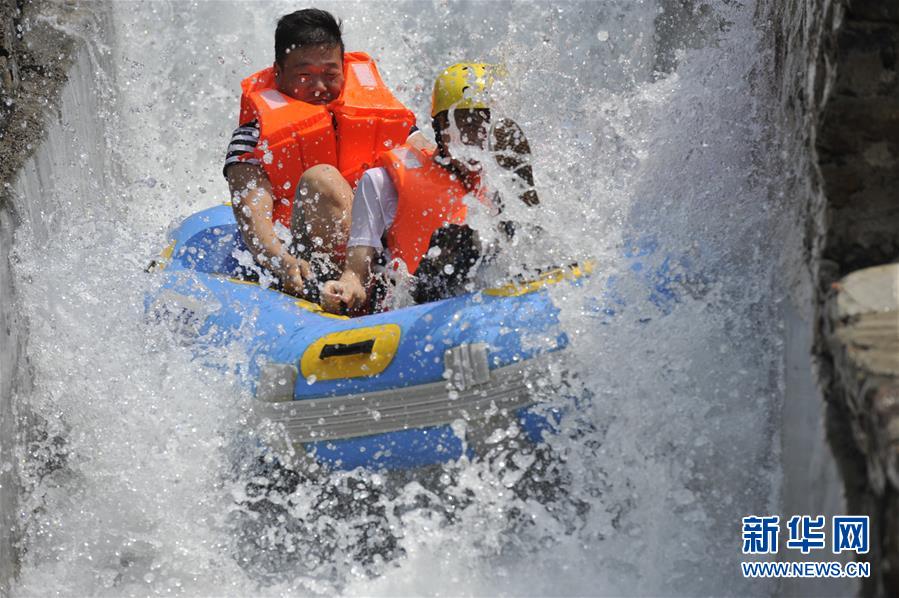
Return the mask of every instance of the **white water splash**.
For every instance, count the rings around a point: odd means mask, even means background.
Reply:
[[[285,595],[296,591],[356,595],[568,595],[768,593],[769,586],[737,581],[739,517],[774,510],[779,481],[775,426],[780,400],[779,331],[772,321],[776,292],[778,209],[768,198],[776,173],[766,172],[762,92],[752,84],[759,57],[751,7],[722,1],[702,3],[722,26],[689,47],[678,47],[675,73],[655,73],[660,43],[656,31],[661,7],[649,0],[559,4],[451,2],[319,3],[343,18],[348,48],[370,51],[391,88],[426,122],[431,81],[441,68],[460,60],[503,61],[509,71],[497,108],[521,124],[531,141],[542,206],[538,211],[511,208],[513,218],[545,228],[555,261],[596,259],[597,275],[579,291],[554,290],[573,349],[564,375],[575,390],[587,388],[593,400],[567,432],[549,440],[556,454],[564,457],[561,498],[545,502],[513,493],[528,456],[514,467],[464,463],[448,468],[446,497],[411,481],[394,497],[381,499],[405,555],[377,566],[375,579],[344,559],[326,576],[290,576],[262,589],[236,564],[231,552],[233,530],[224,519],[234,499],[224,447],[238,428],[245,399],[229,376],[191,363],[163,332],[143,324],[143,294],[153,283],[141,269],[164,244],[168,223],[226,197],[221,168],[225,145],[235,123],[239,79],[271,61],[274,21],[296,3],[115,3],[114,79],[117,85],[115,139],[124,173],[118,186],[75,201],[88,212],[40,247],[24,230],[19,236],[17,273],[32,329],[29,353],[37,384],[21,399],[64,439],[68,466],[34,482],[21,595],[102,595]],[[640,284],[617,289],[628,305],[605,324],[583,312],[584,298],[601,294],[608,275],[628,273],[621,249],[643,235],[653,235],[662,249],[651,266],[668,254],[690,258],[690,275],[675,289],[680,299],[665,318]],[[460,499],[451,525],[424,499],[447,506],[447,495]],[[510,250],[518,260],[547,260],[526,240]],[[348,521],[332,524],[352,539]]]

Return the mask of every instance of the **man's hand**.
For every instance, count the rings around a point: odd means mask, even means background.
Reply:
[[[350,315],[362,315],[367,305],[368,294],[367,285],[371,275],[370,266],[376,250],[372,247],[362,246],[355,246],[348,249],[346,268],[339,280],[332,280],[325,283],[321,295],[321,306],[329,313],[342,314],[345,306]]]
[[[420,150],[434,152],[437,150],[437,145],[420,131],[416,131],[407,138],[406,142],[412,146]]]
[[[312,272],[309,264],[304,260],[299,259],[289,254],[281,256],[282,266],[276,269],[275,273],[278,277],[285,291],[297,297],[303,297],[305,293],[304,281],[308,280],[312,278]]]
[[[322,290],[321,299],[321,304],[324,310],[330,313],[341,314],[345,306],[350,313],[359,312],[364,308],[367,298],[367,293],[358,278],[351,276],[345,276],[338,280],[332,280],[325,283]]]

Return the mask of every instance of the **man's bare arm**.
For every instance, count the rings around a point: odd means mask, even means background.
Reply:
[[[263,169],[259,165],[238,163],[229,166],[226,175],[231,193],[232,205],[240,233],[246,245],[258,263],[270,269],[281,281],[287,291],[299,296],[303,294],[303,280],[311,275],[308,264],[290,254],[287,247],[280,241],[275,233],[272,221],[273,204],[274,200],[270,183]]]
[[[509,119],[501,119],[493,129],[493,148],[495,157],[499,166],[514,173],[520,182],[522,189],[519,199],[527,205],[531,207],[540,203],[534,185],[532,169],[530,164],[531,150],[527,139],[523,131],[518,124]]]

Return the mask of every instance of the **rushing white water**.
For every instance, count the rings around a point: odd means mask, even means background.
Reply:
[[[38,441],[25,473],[28,522],[20,595],[280,595],[295,593],[470,595],[767,594],[772,588],[738,578],[740,516],[776,511],[780,480],[777,427],[782,381],[775,275],[788,227],[780,223],[776,180],[767,160],[763,89],[752,85],[765,54],[759,50],[751,3],[705,2],[676,22],[655,0],[606,0],[580,3],[422,2],[317,3],[343,18],[347,47],[375,55],[386,81],[415,112],[426,132],[430,84],[441,68],[459,60],[491,60],[508,67],[497,108],[520,123],[530,138],[542,208],[514,211],[515,218],[540,224],[549,234],[555,260],[596,259],[598,274],[581,290],[554,290],[572,346],[568,371],[552,373],[593,398],[571,430],[549,440],[557,460],[556,497],[543,501],[514,492],[516,468],[481,463],[448,465],[441,497],[413,481],[379,500],[400,550],[392,559],[359,564],[357,516],[335,517],[334,567],[289,567],[260,584],[233,556],[240,535],[230,517],[241,485],[231,483],[227,444],[240,430],[247,398],[228,374],[196,364],[164,331],[143,321],[143,296],[155,284],[142,268],[162,248],[169,223],[226,198],[220,163],[236,118],[238,80],[271,62],[275,19],[299,7],[293,2],[190,2],[114,3],[111,84],[116,91],[109,124],[121,179],[86,196],[55,197],[56,204],[72,206],[70,219],[46,240],[27,227],[18,234],[16,275],[32,329],[28,352],[36,386],[22,399],[60,442]],[[629,267],[621,255],[632,239],[648,235],[680,262],[679,300],[665,316],[640,287],[618,289],[627,304],[616,317],[601,322],[581,311],[585,297],[599,295],[608,276]],[[49,452],[66,462],[48,474],[39,468]],[[527,239],[511,251],[540,260]],[[442,515],[454,501],[459,501],[450,524]],[[677,63],[674,72],[655,72],[657,66]],[[239,352],[216,357],[239,362]]]

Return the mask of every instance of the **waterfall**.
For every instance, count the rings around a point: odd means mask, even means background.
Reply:
[[[753,514],[781,514],[803,491],[784,483],[785,472],[802,469],[810,458],[795,448],[818,442],[816,459],[827,460],[814,417],[820,410],[806,357],[809,318],[795,292],[802,277],[801,223],[788,199],[803,175],[792,171],[772,114],[781,109],[768,81],[773,67],[757,6],[730,1],[609,0],[562,3],[409,1],[317,3],[342,19],[347,49],[369,51],[390,88],[414,111],[427,135],[430,86],[441,68],[461,60],[498,61],[507,67],[496,108],[519,123],[530,138],[541,209],[514,216],[541,226],[553,242],[513,248],[520,259],[595,262],[597,274],[583,287],[552,290],[571,346],[565,370],[547,373],[590,401],[559,435],[549,438],[559,489],[549,501],[515,495],[515,472],[492,462],[447,465],[445,494],[437,496],[413,480],[379,498],[400,551],[362,566],[352,559],[358,521],[333,519],[339,546],[332,566],[259,580],[234,557],[240,534],[230,517],[241,490],[231,479],[230,442],[249,432],[242,424],[249,399],[230,369],[201,364],[144,316],[144,297],[158,283],[143,268],[165,246],[167,228],[190,213],[227,199],[221,161],[237,117],[239,80],[272,60],[274,23],[297,3],[192,2],[111,3],[107,40],[88,40],[61,98],[59,120],[19,178],[14,194],[21,219],[11,250],[17,312],[28,324],[27,365],[14,399],[33,430],[20,446],[22,565],[14,590],[19,595],[283,595],[287,593],[526,595],[772,594],[777,585],[739,577],[741,517]],[[583,305],[603,293],[609,277],[628,273],[624,256],[638,242],[660,247],[646,266],[670,268],[674,299],[662,306],[641,288],[619,287],[623,307],[614,318],[597,319]],[[836,485],[826,462],[817,489],[832,499]],[[237,364],[243,356],[235,347],[215,356],[222,363]],[[450,499],[463,501],[447,522]],[[803,397],[801,403],[784,404],[787,394]],[[802,421],[807,437],[790,427]]]

